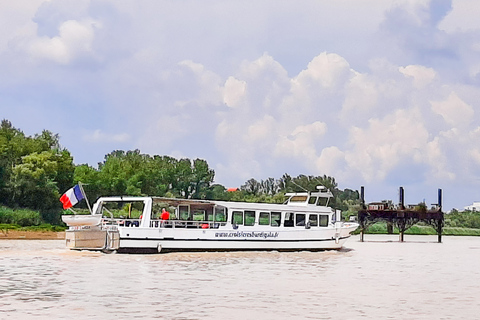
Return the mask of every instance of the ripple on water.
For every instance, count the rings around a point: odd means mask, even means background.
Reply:
[[[172,319],[242,319],[249,318],[272,319],[296,318],[315,319],[355,319],[360,318],[411,319],[454,318],[475,319],[477,312],[476,299],[480,293],[480,289],[472,279],[478,279],[480,271],[471,255],[479,246],[479,239],[466,237],[453,238],[445,237],[442,244],[435,243],[429,238],[416,237],[410,242],[400,243],[369,235],[368,239],[381,241],[360,242],[354,238],[346,244],[347,249],[336,251],[312,252],[235,252],[175,253],[155,255],[132,255],[69,251],[64,248],[64,241],[52,241],[0,240],[0,318],[11,319],[45,318],[60,319],[84,318],[97,319],[165,318]]]

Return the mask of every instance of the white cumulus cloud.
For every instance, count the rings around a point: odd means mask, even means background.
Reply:
[[[62,23],[59,28],[59,35],[51,38],[46,36],[38,37],[34,39],[29,43],[28,50],[31,56],[35,58],[51,60],[60,64],[68,64],[77,57],[92,54],[92,42],[94,38],[94,28],[98,27],[98,23],[92,20],[81,21],[69,20]]]
[[[473,108],[462,100],[455,92],[452,92],[445,101],[431,101],[432,110],[436,113],[442,116],[446,123],[454,127],[459,127],[467,124],[471,122],[474,112]]]

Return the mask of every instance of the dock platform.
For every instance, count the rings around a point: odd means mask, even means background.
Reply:
[[[360,241],[364,242],[364,234],[368,227],[378,222],[383,221],[387,223],[387,227],[393,231],[393,225],[398,228],[400,236],[400,242],[404,242],[404,234],[407,229],[419,222],[422,222],[433,227],[437,233],[438,237],[438,242],[442,242],[442,232],[444,224],[444,214],[442,211],[442,190],[438,188],[438,204],[435,204],[428,210],[425,204],[411,205],[405,206],[404,201],[404,192],[403,187],[400,187],[400,203],[395,205],[390,201],[375,202],[367,204],[364,201],[364,187],[361,187],[361,193],[362,209],[358,211],[358,221],[360,225]]]

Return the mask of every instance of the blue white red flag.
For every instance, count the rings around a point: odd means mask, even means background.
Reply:
[[[63,208],[66,209],[70,208],[76,204],[83,199],[84,199],[84,196],[81,189],[79,185],[77,185],[72,188],[68,190],[61,196],[60,201],[63,205]]]

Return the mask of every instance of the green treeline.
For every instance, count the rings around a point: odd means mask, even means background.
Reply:
[[[0,206],[0,224],[37,225],[44,223],[61,224],[62,208],[58,198],[67,190],[79,182],[85,184],[85,192],[91,203],[101,196],[118,195],[127,195],[138,196],[143,195],[203,199],[238,201],[282,203],[286,192],[313,190],[320,184],[331,190],[335,197],[330,206],[344,211],[358,203],[359,195],[357,191],[349,190],[339,190],[334,178],[326,176],[304,176],[292,177],[286,174],[279,179],[270,178],[258,181],[254,179],[247,180],[236,192],[228,192],[225,186],[213,183],[215,174],[206,161],[201,159],[192,160],[187,158],[179,159],[167,156],[141,154],[139,150],[127,151],[118,150],[107,154],[102,162],[95,168],[85,164],[75,166],[70,152],[60,146],[58,135],[46,130],[32,136],[26,136],[21,130],[14,127],[10,121],[2,120],[0,127]],[[77,207],[86,207],[86,203],[82,202]]]
[[[114,151],[106,155],[103,161],[95,168],[85,164],[75,166],[70,152],[60,146],[58,135],[46,130],[32,136],[27,136],[7,120],[2,120],[0,127],[0,229],[3,224],[26,226],[40,226],[45,224],[62,225],[60,216],[63,212],[59,198],[67,190],[79,182],[86,184],[84,189],[91,203],[101,196],[118,195],[127,195],[138,196],[142,195],[235,201],[283,203],[285,193],[305,190],[314,191],[319,184],[333,191],[334,199],[329,205],[333,208],[342,210],[344,218],[357,213],[360,208],[359,191],[347,189],[340,190],[334,178],[327,176],[312,176],[300,175],[294,178],[285,173],[280,179],[270,178],[263,180],[250,179],[240,186],[238,191],[228,192],[226,187],[214,182],[215,173],[204,159],[177,159],[167,156],[141,154],[139,150],[127,151]],[[472,229],[480,229],[480,212],[459,212],[455,210],[445,216],[445,227],[455,229],[463,228]],[[75,207],[87,208],[83,201]]]

